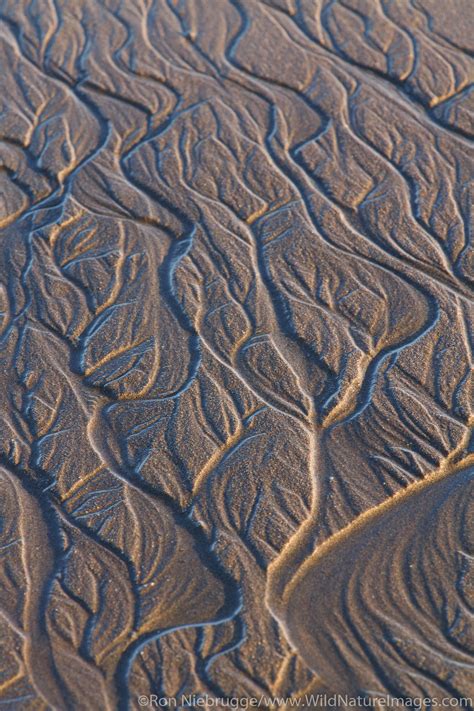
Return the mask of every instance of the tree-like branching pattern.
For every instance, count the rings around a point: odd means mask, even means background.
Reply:
[[[474,9],[468,0],[153,0],[4,0],[0,5],[1,53],[0,360],[0,703],[11,709],[134,709],[139,695],[297,696],[312,691],[458,699],[474,689],[473,372],[473,146]]]

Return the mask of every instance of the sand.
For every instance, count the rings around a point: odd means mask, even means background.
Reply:
[[[1,54],[0,230],[0,706],[17,711],[225,707],[359,709],[398,697],[405,706],[474,708],[474,424],[473,330],[474,4],[469,0],[5,0],[0,4]]]

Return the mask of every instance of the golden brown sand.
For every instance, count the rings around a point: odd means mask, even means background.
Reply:
[[[0,3],[1,42],[0,249],[0,708],[18,711],[180,708],[238,704],[245,708],[363,708],[377,699],[401,699],[404,706],[474,708],[474,470],[473,285],[474,2],[465,0],[6,0]]]

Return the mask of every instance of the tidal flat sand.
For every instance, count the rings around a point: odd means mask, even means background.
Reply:
[[[424,708],[474,708],[474,2],[470,0],[0,0],[0,362],[0,708],[10,711],[134,711],[140,708]]]

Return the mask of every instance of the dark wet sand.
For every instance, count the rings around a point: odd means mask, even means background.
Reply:
[[[474,231],[474,3],[466,0],[6,0],[0,3],[1,53],[0,232],[0,706],[15,711],[139,709],[167,699],[177,708],[197,708],[197,695],[272,708],[328,708],[331,694],[348,694],[338,708],[354,708],[353,697],[430,698],[451,707],[473,708],[474,688],[473,363]]]

